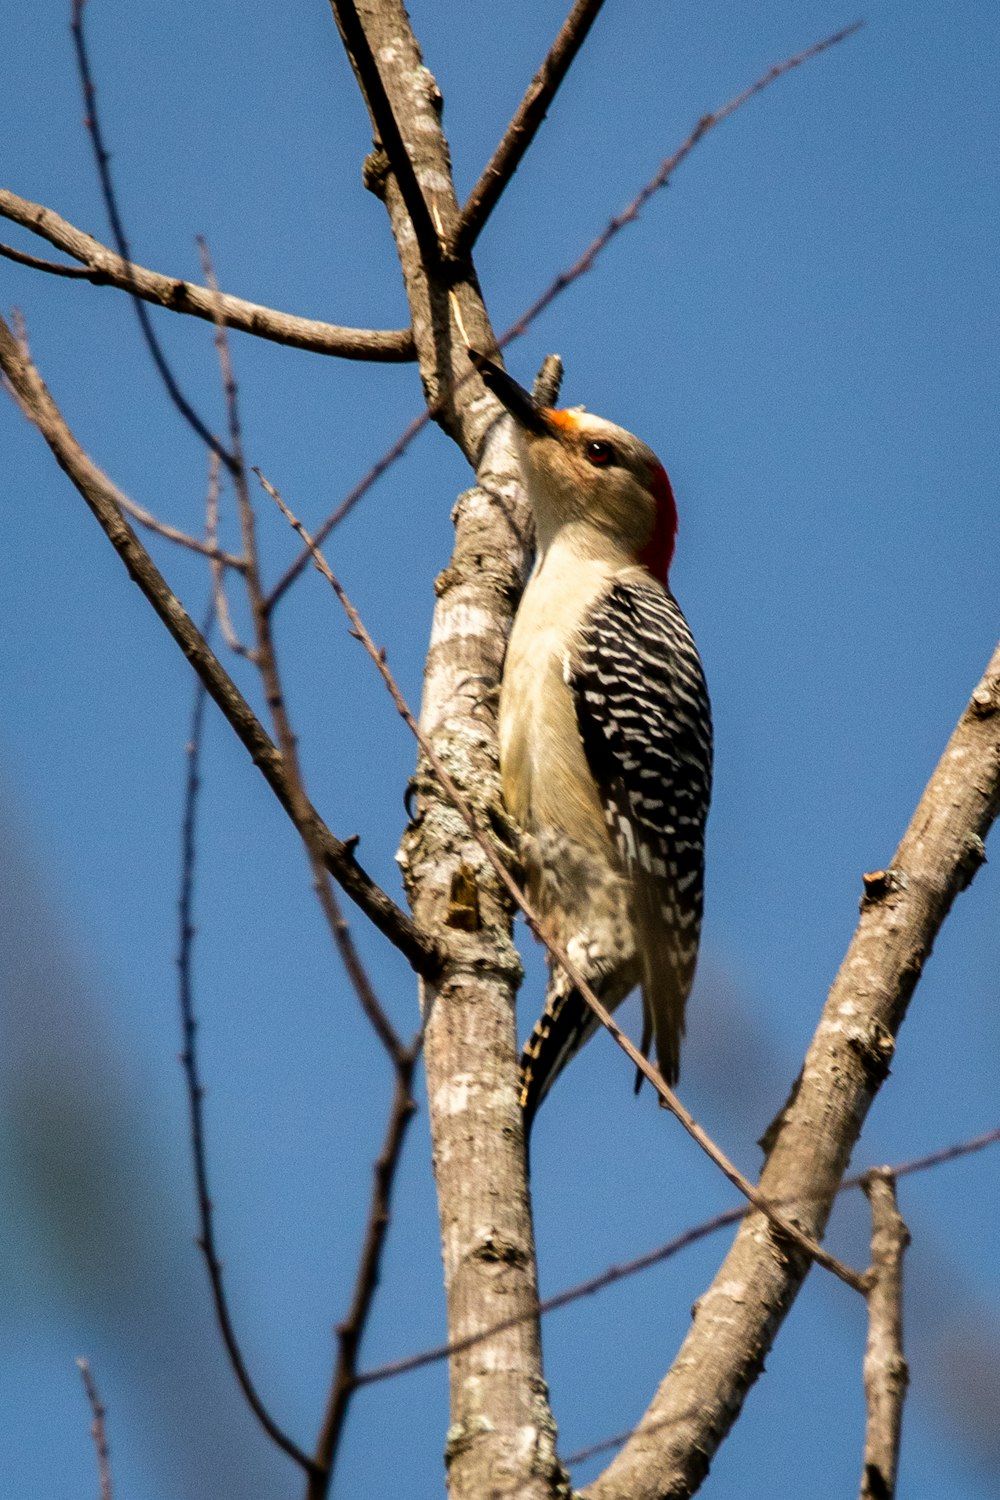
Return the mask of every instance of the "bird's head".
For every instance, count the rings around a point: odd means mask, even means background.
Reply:
[[[544,550],[561,527],[578,522],[603,533],[665,584],[674,551],[677,528],[677,512],[668,476],[654,453],[643,442],[621,427],[578,408],[558,410],[542,406],[502,368],[483,355],[469,353],[484,382],[514,419],[529,493],[535,513],[540,547]]]

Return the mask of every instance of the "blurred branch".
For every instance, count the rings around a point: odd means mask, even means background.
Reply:
[[[983,841],[1000,807],[1000,649],[998,645],[934,772],[889,868],[866,876],[860,921],[830,994],[790,1099],[767,1135],[768,1156],[759,1187],[773,1201],[791,1202],[790,1216],[814,1235],[822,1234],[836,1191],[874,1096],[888,1073],[898,1031],[935,938],[957,894],[968,885],[985,856]],[[691,1328],[639,1427],[605,1473],[584,1492],[593,1500],[640,1500],[669,1491],[691,1494],[735,1419],[809,1267],[800,1257],[778,1252],[756,1215],[749,1215],[709,1290],[696,1305]],[[654,1427],[666,1434],[655,1442],[648,1436]]]
[[[130,573],[186,657],[303,837],[303,829],[296,821],[286,769],[280,753],[119,510],[117,490],[77,443],[26,351],[17,342],[5,321],[0,317],[0,365],[25,415],[36,425],[58,461],[84,499]],[[331,832],[311,804],[303,811],[309,833],[321,849],[326,867],[381,932],[400,950],[419,974],[438,973],[440,961],[436,946],[359,866],[355,858],[354,841],[341,842]]]
[[[92,1416],[91,1435],[95,1445],[98,1470],[100,1500],[112,1500],[112,1482],[110,1464],[110,1453],[106,1428],[106,1410],[101,1401],[88,1360],[79,1356],[76,1362],[79,1369]]]
[[[541,66],[535,75],[503,137],[469,196],[452,237],[451,252],[457,259],[470,253],[488,219],[531,144],[562,82],[587,36],[605,0],[577,0]]]
[[[167,310],[214,322],[214,301],[204,287],[148,269],[122,257],[51,210],[0,187],[0,215],[28,229],[81,262],[83,268],[65,267],[29,256],[8,246],[0,246],[0,255],[52,274],[86,279],[96,286],[113,286]],[[408,330],[378,330],[344,327],[283,312],[221,292],[218,304],[227,327],[291,347],[347,359],[392,362],[412,361],[415,357],[412,335]]]
[[[223,1280],[223,1270],[215,1242],[213,1205],[209,1189],[204,1124],[204,1088],[200,1079],[196,1047],[197,1022],[195,1017],[193,979],[193,946],[196,933],[193,910],[196,857],[196,829],[200,779],[200,758],[207,691],[200,678],[196,683],[190,731],[187,746],[187,772],[183,805],[181,877],[178,901],[179,933],[178,959],[179,997],[183,1045],[180,1057],[187,1086],[192,1152],[200,1231],[197,1243],[205,1260],[215,1312],[228,1359],[249,1407],[272,1440],[307,1472],[311,1472],[311,1460],[272,1418],[257,1390],[244,1359],[232,1320]]]
[[[902,1258],[911,1237],[898,1210],[893,1174],[885,1168],[868,1173],[861,1184],[871,1206],[872,1228],[872,1263],[867,1296],[869,1323],[864,1365],[864,1382],[867,1418],[860,1500],[894,1500],[903,1408],[909,1376],[903,1351],[902,1284]]]
[[[212,592],[214,617],[218,624],[222,638],[231,651],[248,660],[253,653],[239,638],[234,626],[228,600],[224,568],[214,558],[211,564]],[[209,471],[205,511],[206,517],[205,526],[206,540],[213,545],[217,544],[219,521],[219,505],[221,486],[221,465],[217,452],[208,449]],[[245,559],[241,557],[239,561],[241,568],[245,568]]]

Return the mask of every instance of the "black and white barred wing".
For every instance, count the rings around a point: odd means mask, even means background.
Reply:
[[[712,764],[711,711],[702,667],[689,627],[674,599],[652,577],[618,582],[596,604],[584,624],[567,676],[586,756],[601,795],[607,823],[636,900],[633,912],[644,1000],[644,1052],[655,1034],[657,1061],[668,1084],[677,1081],[686,1000],[693,981],[703,909],[704,831],[710,796]]]

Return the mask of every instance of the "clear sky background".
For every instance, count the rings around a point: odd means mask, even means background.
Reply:
[[[980,3],[872,3],[861,35],[781,82],[704,143],[641,217],[508,355],[525,381],[550,349],[566,359],[565,397],[632,427],[660,453],[674,480],[682,525],[673,585],[700,642],[714,702],[718,750],[703,964],[692,1005],[682,1095],[744,1169],[757,1170],[757,1138],[783,1100],[856,919],[861,871],[885,864],[998,634],[1000,549],[997,491],[998,8]],[[5,1027],[0,1064],[0,1495],[82,1496],[97,1484],[74,1356],[88,1354],[109,1408],[115,1477],[122,1500],[282,1500],[300,1493],[299,1475],[246,1416],[219,1348],[197,1251],[173,966],[183,752],[193,687],[188,670],[34,430],[0,403],[3,460],[0,983]],[[221,719],[208,726],[198,894],[197,991],[217,1225],[237,1328],[266,1401],[301,1444],[312,1444],[356,1253],[389,1086],[311,901],[306,863],[285,819]],[[90,41],[122,208],[138,261],[198,280],[195,233],[207,236],[225,290],[333,322],[399,327],[407,314],[383,207],[360,186],[369,128],[324,0],[256,4],[89,0]],[[856,13],[813,0],[755,5],[609,0],[549,119],[481,241],[477,266],[495,325],[501,329],[570,261],[712,106]],[[905,1182],[900,1199],[914,1236],[907,1286],[912,1389],[906,1417],[901,1494],[969,1500],[1000,1494],[997,1162],[990,1154]],[[537,1121],[532,1166],[544,1292],[641,1252],[734,1201],[732,1192],[599,1037],[560,1082]],[[201,527],[206,462],[197,442],[164,398],[122,294],[0,264],[0,302],[23,308],[39,368],[85,447],[135,499],[182,526]],[[988,866],[955,909],[928,967],[854,1165],[911,1157],[997,1125],[997,874]],[[319,580],[310,573],[279,610],[279,642],[312,796],[338,834],[360,833],[363,862],[392,889],[413,745]],[[861,1452],[863,1311],[855,1295],[814,1271],[703,1494],[840,1498],[856,1487]],[[415,368],[346,364],[232,336],[248,453],[309,523],[323,518],[422,404]],[[721,1238],[546,1321],[546,1369],[565,1453],[625,1430],[639,1418],[725,1248]],[[431,428],[335,535],[329,553],[413,701],[417,701],[436,575],[450,554],[449,510],[471,477],[457,449]],[[37,0],[0,21],[2,182],[107,240],[62,0]],[[459,190],[469,190],[562,19],[563,4],[413,3],[413,21],[442,89]],[[441,1366],[362,1392],[353,1408],[336,1494],[438,1496],[447,1416],[445,1372]],[[407,1145],[382,1289],[363,1353],[370,1365],[440,1341],[445,1326],[425,1109]],[[224,422],[209,326],[159,312],[155,322],[184,387],[212,425]],[[359,919],[353,924],[388,1008],[404,1031],[417,1022],[412,977]],[[153,550],[195,612],[207,597],[203,567],[160,543]],[[863,1265],[867,1222],[856,1202],[837,1210],[830,1243]],[[260,521],[272,580],[295,551],[280,517]],[[540,1005],[541,964],[528,949],[522,1032]],[[249,670],[229,665],[257,703]],[[6,224],[1,237],[40,249]]]

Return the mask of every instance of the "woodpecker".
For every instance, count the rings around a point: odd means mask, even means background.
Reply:
[[[713,723],[703,669],[690,629],[667,584],[677,531],[676,505],[666,472],[652,451],[631,433],[582,409],[546,409],[493,361],[469,351],[484,382],[511,415],[536,526],[536,560],[512,629],[501,687],[499,726],[501,775],[505,802],[520,830],[529,897],[546,926],[609,1010],[639,984],[643,993],[643,1054],[654,1039],[659,1067],[669,1085],[677,1083],[685,1007],[694,977],[703,906],[704,829],[711,789]],[[550,960],[546,1004],[521,1058],[521,1097],[526,1129],[557,1075],[599,1023],[559,965]]]

